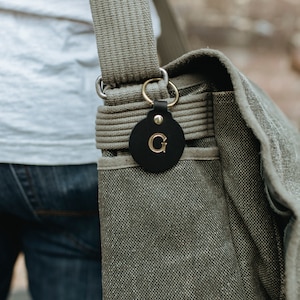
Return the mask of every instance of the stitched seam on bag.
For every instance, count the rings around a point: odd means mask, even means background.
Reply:
[[[126,154],[127,155],[122,155],[114,157],[103,157],[99,159],[98,164],[98,170],[114,170],[128,168],[133,167],[137,167],[138,165],[131,156]],[[197,161],[204,161],[219,160],[219,151],[217,147],[207,148],[196,148],[191,147],[185,149],[180,161],[188,161],[192,160]]]

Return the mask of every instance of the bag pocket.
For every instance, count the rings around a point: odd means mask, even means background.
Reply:
[[[228,221],[228,212],[220,167],[218,147],[186,147],[183,156],[176,166],[161,174],[148,173],[134,163],[128,153],[119,152],[118,156],[101,158],[98,165],[99,179],[99,203],[101,226],[103,289],[104,299],[244,299],[243,284]]]

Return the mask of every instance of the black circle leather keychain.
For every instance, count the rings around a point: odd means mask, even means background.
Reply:
[[[131,133],[129,141],[129,150],[134,160],[146,171],[157,173],[165,171],[176,165],[182,155],[185,145],[185,140],[183,131],[180,125],[173,118],[169,108],[175,105],[179,99],[179,93],[175,85],[171,82],[167,81],[170,86],[175,90],[175,97],[173,101],[169,103],[163,100],[151,100],[146,93],[146,88],[148,84],[155,81],[162,80],[162,78],[155,78],[147,80],[143,85],[142,92],[144,99],[154,108],[148,112],[147,117],[136,124]]]

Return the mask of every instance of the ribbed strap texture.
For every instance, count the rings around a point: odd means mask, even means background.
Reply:
[[[128,142],[131,131],[134,126],[145,117],[149,110],[149,106],[145,101],[128,104],[115,106],[104,106],[98,108],[96,123],[96,140],[97,148],[115,150],[128,148]],[[202,93],[202,94],[183,96],[178,104],[172,110],[172,114],[175,120],[182,126],[186,140],[191,140],[206,137],[214,136],[213,110],[212,105],[212,98],[211,93]]]
[[[141,0],[137,1],[129,0],[90,0],[93,18],[102,75],[104,83],[113,87],[119,85],[126,83],[141,82],[147,79],[155,77],[161,77],[157,53],[150,12],[149,0]]]

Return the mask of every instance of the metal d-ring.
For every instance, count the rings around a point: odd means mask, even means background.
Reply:
[[[106,98],[107,100],[107,97],[105,93],[104,92],[104,85],[103,80],[101,75],[99,76],[98,76],[95,82],[95,85],[96,91],[99,97],[105,100]]]
[[[151,99],[149,97],[146,92],[146,88],[149,83],[158,81],[163,80],[165,81],[167,86],[170,85],[173,89],[175,93],[175,96],[173,101],[168,103],[168,108],[172,107],[178,102],[179,98],[179,92],[176,86],[169,80],[168,79],[168,75],[166,71],[164,69],[160,68],[162,72],[163,76],[162,78],[153,78],[146,81],[144,83],[142,87],[142,94],[145,100],[153,106],[154,105],[154,101]]]
[[[151,82],[155,81],[164,80],[164,81],[167,87],[169,85],[174,89],[175,93],[175,97],[174,101],[168,104],[168,108],[173,106],[178,102],[179,98],[179,94],[178,90],[175,85],[171,82],[169,80],[168,74],[166,70],[162,68],[160,68],[160,70],[162,74],[162,78],[154,78],[146,81],[143,85],[142,92],[145,99],[146,100],[152,105],[153,105],[153,101],[147,96],[146,91],[146,86]],[[107,95],[104,92],[104,84],[102,76],[98,76],[95,82],[95,85],[96,91],[99,97],[105,100],[107,99]]]

